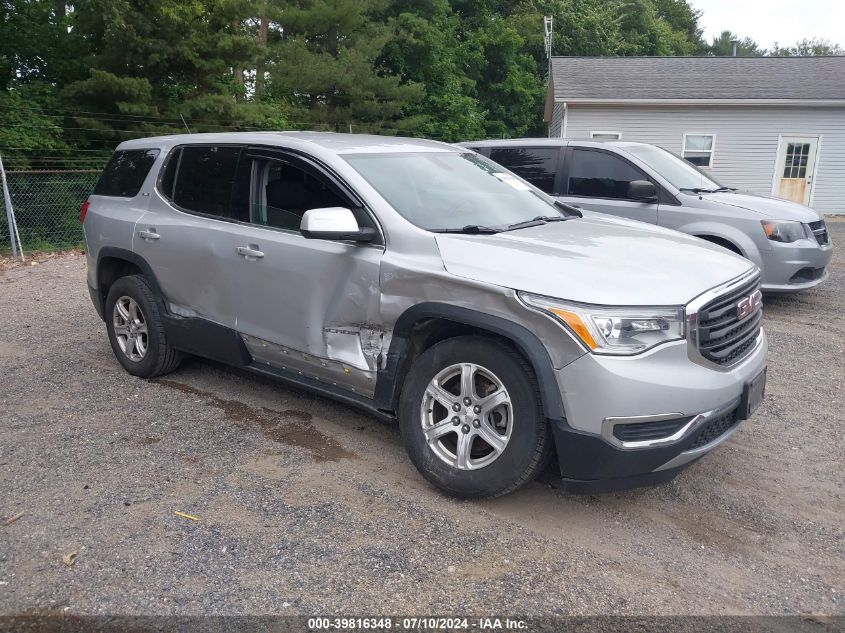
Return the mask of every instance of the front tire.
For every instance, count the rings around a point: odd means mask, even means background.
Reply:
[[[105,307],[106,325],[111,346],[117,359],[128,373],[145,378],[150,378],[171,372],[177,368],[182,358],[181,352],[175,350],[168,342],[160,307],[147,280],[142,275],[132,275],[117,279],[109,290]]]
[[[491,498],[511,492],[532,481],[548,462],[551,450],[549,427],[542,413],[537,384],[531,366],[511,347],[494,339],[480,336],[466,336],[446,340],[431,347],[417,358],[405,381],[400,399],[399,422],[404,444],[413,463],[427,480],[448,494],[463,498]]]

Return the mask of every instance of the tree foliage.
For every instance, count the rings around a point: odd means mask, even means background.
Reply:
[[[518,136],[543,134],[542,115],[548,65],[543,34],[543,15],[554,17],[553,52],[558,55],[730,55],[732,34],[726,31],[709,43],[703,42],[698,11],[684,0],[226,0],[0,0],[0,148],[25,147],[47,151],[71,148],[108,148],[127,138],[186,130],[321,129],[419,135],[451,141],[489,136]],[[791,47],[774,46],[770,54],[789,55],[841,54],[841,48],[823,40],[804,40]],[[742,56],[767,53],[747,37],[738,46]]]

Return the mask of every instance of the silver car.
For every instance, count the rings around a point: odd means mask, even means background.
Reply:
[[[688,162],[657,146],[636,142],[551,139],[522,139],[518,140],[463,143],[513,171],[559,200],[592,211],[614,215],[671,228],[718,244],[751,260],[762,269],[762,290],[766,292],[789,292],[808,289],[822,283],[827,277],[826,267],[832,256],[832,247],[823,217],[811,208],[791,201],[741,192],[721,185]]]
[[[449,494],[471,498],[501,495],[530,482],[556,453],[563,478],[574,489],[599,491],[663,481],[729,438],[762,401],[765,385],[767,340],[761,326],[760,275],[756,265],[717,246],[670,230],[606,216],[583,217],[477,153],[424,140],[321,133],[235,133],[183,135],[122,142],[81,211],[87,247],[88,287],[118,361],[133,375],[150,378],[176,369],[184,354],[195,354],[282,380],[398,421],[409,456],[425,478]]]

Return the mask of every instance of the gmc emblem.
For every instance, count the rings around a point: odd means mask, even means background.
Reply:
[[[760,308],[762,301],[762,294],[759,289],[750,295],[742,299],[737,305],[736,310],[737,318],[742,319],[750,315]]]

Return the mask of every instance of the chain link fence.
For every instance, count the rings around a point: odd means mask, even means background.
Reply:
[[[5,177],[11,199],[20,240],[24,252],[30,251],[80,247],[84,241],[79,216],[80,208],[95,186],[104,163],[103,159],[88,159],[83,162],[72,159],[57,159],[51,163],[35,157],[14,157],[10,160],[4,156]],[[8,253],[12,251],[11,233],[7,218],[4,198],[0,194],[0,253]]]

